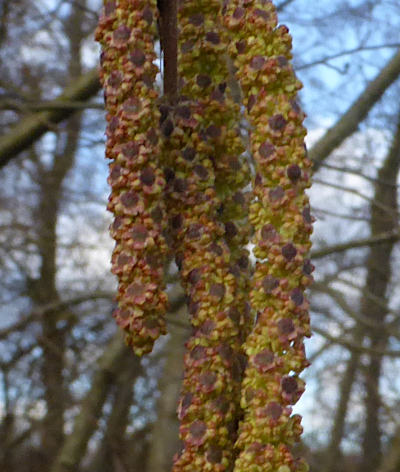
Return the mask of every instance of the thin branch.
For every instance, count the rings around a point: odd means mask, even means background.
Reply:
[[[288,6],[296,0],[283,0],[277,7],[277,12],[281,12],[282,11]]]
[[[352,352],[356,352],[372,354],[389,357],[395,358],[400,357],[400,350],[382,350],[365,347],[353,341],[344,339],[342,335],[338,336],[334,336],[322,329],[318,327],[313,326],[312,331],[320,335],[331,342],[342,346],[346,348]]]
[[[332,60],[348,55],[354,54],[355,53],[373,50],[389,48],[396,48],[396,49],[400,47],[400,43],[388,43],[388,44],[365,46],[361,46],[340,52],[314,61],[306,64],[300,65],[296,68],[297,71],[302,70],[313,67],[313,66],[323,64],[327,66],[326,62]]]
[[[388,307],[387,300],[384,299],[375,295],[368,290],[342,277],[337,277],[337,281],[346,285],[360,292],[364,297],[380,307],[383,311],[392,314],[395,318],[391,321],[386,323],[386,325],[389,329],[399,323],[399,312],[395,310]]]
[[[360,221],[369,222],[370,218],[369,217],[361,216],[356,216],[352,214],[346,214],[319,208],[314,205],[313,208],[313,212],[317,219],[322,219],[325,217],[322,215],[326,215],[346,220],[349,220],[353,222],[356,221]],[[318,216],[321,215],[323,216]]]
[[[0,330],[0,339],[4,338],[16,331],[24,329],[31,322],[38,319],[51,312],[60,312],[72,307],[88,301],[101,299],[112,300],[114,296],[114,292],[102,292],[100,291],[65,300],[49,303],[32,311],[28,316],[24,317],[19,321],[11,326]]]
[[[330,255],[347,251],[347,250],[364,247],[370,247],[374,245],[398,241],[400,238],[400,234],[398,230],[384,233],[372,237],[364,238],[358,240],[354,240],[320,249],[316,250],[311,253],[311,259],[319,259]]]
[[[2,339],[17,331],[21,331],[30,323],[38,319],[51,312],[56,313],[62,312],[74,306],[79,305],[88,301],[100,300],[102,299],[111,301],[115,298],[115,293],[111,291],[98,291],[87,294],[60,301],[49,303],[34,310],[28,315],[24,317],[16,323],[0,330],[0,339]],[[179,324],[179,320],[175,323],[171,316],[177,310],[185,303],[185,299],[183,295],[180,294],[170,297],[169,306],[170,304],[170,321],[175,324]],[[181,325],[186,327],[185,322]]]
[[[386,205],[379,201],[377,201],[370,197],[364,194],[358,190],[342,185],[316,178],[315,177],[314,182],[315,183],[326,186],[355,195],[364,200],[370,203],[371,206],[374,206],[380,209],[385,213],[393,213],[393,217],[397,219],[398,214],[395,209]]]
[[[119,332],[112,340],[104,352],[98,363],[98,368],[93,377],[90,389],[83,400],[79,414],[76,416],[72,433],[66,439],[55,461],[50,470],[52,472],[69,472],[76,471],[85,453],[87,446],[89,440],[96,428],[109,388],[113,384],[118,373],[119,368],[128,350]],[[137,365],[139,362],[138,358],[132,354],[132,363]]]
[[[43,111],[60,110],[78,110],[93,109],[104,110],[104,105],[100,103],[87,102],[77,101],[61,101],[57,100],[53,101],[33,102],[23,102],[23,103],[13,100],[0,100],[0,110],[7,110],[37,112]]]
[[[354,320],[366,327],[380,330],[386,332],[388,336],[394,337],[400,340],[400,332],[394,331],[391,323],[383,323],[359,314],[349,306],[342,292],[325,284],[314,282],[311,290],[329,295],[339,306],[344,312]],[[382,308],[389,313],[391,311],[384,305],[382,300],[378,300],[383,304]]]
[[[325,168],[333,170],[338,172],[342,172],[346,174],[352,174],[357,176],[372,183],[380,183],[387,186],[394,187],[399,187],[399,185],[388,182],[381,179],[368,176],[364,174],[360,171],[347,167],[341,167],[326,163],[321,164],[321,166]]]

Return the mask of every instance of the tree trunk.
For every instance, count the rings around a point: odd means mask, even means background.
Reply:
[[[341,456],[340,446],[344,433],[345,422],[346,418],[352,389],[356,376],[357,370],[359,366],[360,353],[356,352],[351,352],[350,357],[347,363],[346,370],[342,379],[340,386],[338,403],[336,408],[334,420],[330,438],[330,442],[326,453],[326,457],[324,461],[324,472],[334,472],[338,470],[338,464],[340,464]],[[363,336],[358,333],[354,336],[354,340],[357,344],[361,344]]]
[[[147,472],[164,472],[171,469],[173,456],[178,451],[180,443],[179,438],[179,424],[176,413],[176,409],[178,402],[182,379],[184,346],[189,334],[189,323],[187,327],[177,326],[170,327],[170,337],[165,348],[166,352],[166,359],[159,387],[160,396],[158,401],[157,410],[157,419],[153,426],[148,458]],[[183,320],[186,315],[186,306],[185,304],[172,316],[177,319]]]
[[[381,465],[378,470],[378,472],[398,472],[400,469],[400,426],[396,430],[392,440],[390,444],[389,448],[384,457]]]
[[[57,269],[57,224],[62,197],[63,183],[68,173],[74,165],[76,152],[78,147],[81,124],[81,114],[75,116],[67,123],[65,131],[58,136],[51,169],[41,168],[41,174],[39,178],[40,190],[40,200],[37,217],[38,225],[38,248],[41,261],[40,275],[33,293],[34,301],[39,306],[58,301],[60,298],[56,287]],[[58,323],[60,314],[54,311],[47,311],[42,318],[42,338],[41,342],[43,362],[42,367],[42,378],[47,411],[42,426],[42,450],[49,468],[60,449],[64,439],[64,422],[65,400],[64,370],[65,329],[59,327]],[[73,8],[69,20],[75,26],[69,37],[70,45],[70,53],[69,76],[74,79],[81,74],[81,67],[78,53],[83,36],[80,12],[78,8]]]
[[[397,226],[398,211],[396,183],[400,165],[400,118],[391,148],[378,174],[375,186],[375,194],[371,209],[371,236],[388,231],[393,231]],[[362,442],[362,459],[359,472],[375,472],[381,462],[382,456],[381,434],[379,416],[381,405],[379,389],[379,383],[382,366],[382,356],[371,353],[365,371],[365,411],[366,419]],[[365,291],[380,300],[386,300],[386,293],[391,274],[391,268],[390,261],[394,243],[389,242],[371,247],[367,261],[367,275]],[[375,328],[366,331],[372,348],[384,349],[387,343],[387,334],[384,328],[384,324],[387,313],[382,309],[381,305],[369,297],[364,297],[361,302],[361,309],[362,315],[382,325],[382,329]]]
[[[124,472],[130,470],[125,455],[126,444],[125,433],[129,419],[129,412],[132,405],[133,395],[133,387],[136,380],[142,371],[140,362],[135,357],[135,362],[132,362],[132,352],[127,349],[124,359],[119,367],[120,371],[112,388],[113,392],[112,409],[107,421],[107,424],[103,439],[100,444],[95,457],[89,469],[92,472],[115,472],[120,470]]]
[[[85,453],[88,442],[93,433],[96,429],[108,391],[113,386],[119,371],[121,363],[127,354],[127,348],[119,332],[118,333],[103,354],[98,364],[99,366],[93,377],[90,389],[82,403],[81,409],[75,420],[73,431],[66,439],[57,458],[51,467],[50,472],[76,472]],[[139,359],[130,353],[131,359],[131,369],[138,369]]]

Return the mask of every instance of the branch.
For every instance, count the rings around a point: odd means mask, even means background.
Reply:
[[[104,110],[105,108],[103,104],[99,103],[80,101],[55,100],[51,101],[33,102],[28,101],[26,102],[19,102],[15,100],[6,99],[8,100],[0,100],[0,109],[3,110],[25,111],[35,112],[57,110],[78,110],[95,109]]]
[[[164,78],[163,82],[164,86],[164,93],[168,98],[171,103],[175,102],[177,94],[177,44],[178,40],[177,19],[177,0],[159,0],[158,4],[160,12],[160,30],[161,42],[164,58],[163,62],[164,66]]]
[[[348,55],[354,54],[355,53],[373,50],[388,48],[396,48],[396,49],[400,47],[400,43],[389,43],[385,44],[366,46],[361,46],[347,50],[316,60],[312,62],[297,66],[296,71],[302,70],[318,65],[322,64],[327,65],[326,62],[332,60]]]
[[[388,242],[394,242],[400,240],[400,234],[398,230],[392,232],[392,231],[380,234],[375,236],[347,242],[331,246],[318,250],[311,252],[311,259],[317,259],[325,257],[332,254],[346,251],[350,249],[358,248],[363,247],[371,247],[371,246]]]
[[[277,7],[277,12],[281,12],[282,11],[288,6],[295,1],[293,0],[283,0]]]
[[[330,334],[326,331],[320,328],[313,326],[311,331],[320,335],[331,342],[342,346],[353,352],[365,353],[395,358],[400,357],[400,350],[384,350],[376,349],[365,347],[353,341],[344,339],[341,335],[337,337]]]
[[[378,101],[386,90],[400,75],[400,50],[399,50],[373,81],[369,83],[365,89],[348,110],[331,129],[328,130],[325,134],[309,151],[309,156],[314,164],[314,170],[318,169],[322,163],[330,154],[336,148],[348,137],[352,135],[357,129],[359,123],[363,121],[371,109]]]
[[[115,297],[115,292],[109,291],[98,291],[92,293],[60,301],[53,302],[37,308],[33,310],[30,314],[26,316],[14,324],[0,330],[0,340],[15,332],[23,329],[30,323],[38,319],[51,312],[56,313],[61,312],[79,304],[89,301],[104,299],[105,300],[113,301]],[[185,303],[185,297],[179,293],[178,294],[170,296],[169,303],[169,321],[176,324],[180,324],[179,320],[174,320],[173,317],[174,313]],[[187,327],[186,323],[181,322],[182,327]]]
[[[365,327],[371,328],[385,333],[389,336],[400,340],[400,332],[393,329],[393,323],[382,323],[382,321],[375,321],[372,319],[362,315],[360,315],[349,306],[346,300],[346,298],[341,291],[335,289],[328,285],[318,282],[314,282],[312,285],[312,291],[323,293],[329,295],[347,315]],[[363,293],[369,301],[373,301],[381,307],[384,312],[393,313],[381,300],[376,300],[378,297],[372,295],[372,297],[365,293]],[[393,314],[398,315],[398,312]]]
[[[18,330],[22,330],[31,322],[45,315],[50,312],[59,312],[88,301],[100,299],[112,300],[114,297],[114,292],[102,292],[101,291],[76,297],[62,301],[58,301],[47,304],[32,311],[30,314],[11,326],[5,328],[0,331],[0,339],[1,339]]]
[[[0,137],[0,168],[6,165],[9,161],[17,156],[22,151],[32,144],[54,125],[71,116],[74,112],[74,108],[69,107],[62,109],[58,108],[50,111],[39,112],[31,115],[24,118],[17,124],[6,134]],[[66,88],[62,94],[56,100],[62,102],[77,101],[84,101],[95,95],[100,88],[97,68],[82,76]]]

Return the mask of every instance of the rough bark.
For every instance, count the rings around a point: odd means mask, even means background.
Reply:
[[[76,417],[72,433],[66,438],[59,454],[52,466],[49,472],[76,472],[81,460],[85,453],[88,442],[93,433],[96,429],[107,394],[114,383],[119,370],[120,365],[126,355],[127,348],[119,332],[106,349],[99,361],[98,368],[93,377],[90,389],[84,399],[79,413]],[[133,362],[140,362],[135,358],[131,354]]]
[[[314,164],[314,170],[317,170],[334,149],[335,149],[347,138],[353,134],[372,108],[379,100],[387,89],[400,75],[400,51],[398,51],[376,77],[375,79],[371,81],[342,117],[337,122],[334,126],[325,133],[309,151],[309,156]]]

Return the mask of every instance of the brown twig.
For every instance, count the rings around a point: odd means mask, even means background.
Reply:
[[[160,13],[160,29],[161,47],[163,51],[164,77],[163,76],[164,94],[172,104],[175,102],[177,97],[177,42],[178,38],[177,27],[177,0],[158,0],[158,6]]]

